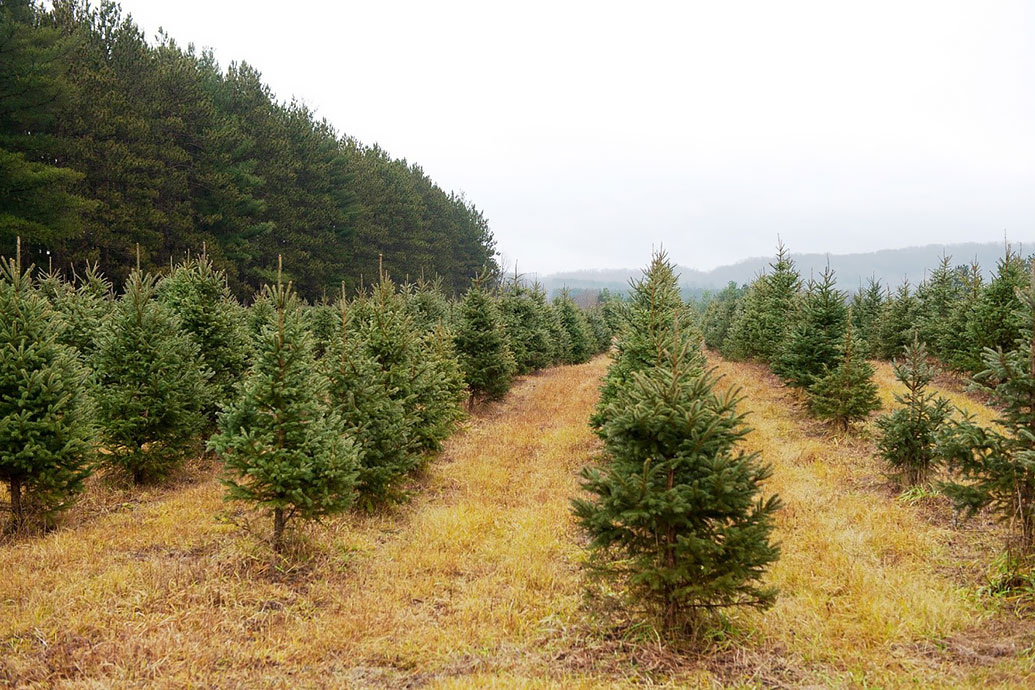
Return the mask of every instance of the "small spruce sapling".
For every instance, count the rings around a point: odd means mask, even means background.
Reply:
[[[220,418],[219,431],[208,444],[221,456],[230,476],[223,481],[227,487],[227,499],[255,503],[273,515],[273,548],[277,553],[283,550],[285,528],[292,518],[313,519],[347,509],[354,501],[359,451],[351,438],[345,435],[340,418],[326,408],[327,380],[317,369],[302,311],[291,285],[278,284],[265,290],[273,309],[273,320],[263,328],[255,363],[244,380],[239,397]]]
[[[861,355],[862,344],[855,338],[850,323],[843,336],[840,360],[813,383],[808,390],[810,411],[820,419],[829,420],[839,432],[846,432],[856,423],[863,420],[872,412],[881,408],[877,385],[872,380],[874,369]]]
[[[32,284],[31,268],[24,273],[16,260],[4,260],[0,266],[0,479],[8,485],[12,530],[24,525],[29,500],[46,515],[66,506],[70,498],[81,490],[83,480],[89,474],[95,439],[94,405],[88,393],[87,374],[73,348],[61,342],[63,322]]]
[[[935,376],[935,368],[929,363],[925,344],[916,337],[905,350],[903,359],[892,361],[896,379],[907,388],[905,394],[894,393],[895,400],[901,407],[877,419],[879,434],[877,445],[882,456],[894,471],[902,475],[910,486],[923,485],[938,461],[937,440],[952,411],[950,403],[944,398],[926,389]]]

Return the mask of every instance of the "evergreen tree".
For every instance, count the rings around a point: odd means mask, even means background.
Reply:
[[[307,330],[311,334],[314,358],[319,359],[323,357],[331,342],[338,337],[338,324],[339,316],[338,311],[332,304],[321,303],[313,305],[306,305],[303,310]]]
[[[938,266],[918,289],[917,296],[919,301],[917,330],[921,341],[930,345],[933,356],[944,357],[942,346],[957,335],[950,330],[952,311],[961,297],[962,284],[958,280],[956,271],[951,265],[951,257],[946,255],[941,258]]]
[[[766,321],[764,315],[769,299],[769,277],[764,272],[748,286],[742,298],[738,300],[733,312],[722,352],[724,356],[735,360],[762,358],[764,354],[763,340],[775,336],[764,332]]]
[[[543,368],[552,363],[553,351],[549,319],[549,312],[545,300],[545,295],[539,294],[538,288],[530,288],[525,285],[515,276],[505,287],[499,302],[508,338],[508,343],[514,356],[518,374],[526,374]]]
[[[911,291],[908,281],[904,281],[899,287],[894,296],[889,298],[881,317],[879,329],[880,346],[878,352],[879,356],[884,359],[890,359],[899,354],[913,339],[916,334],[920,317],[920,305],[916,297]]]
[[[627,383],[607,401],[598,433],[604,441],[607,458],[605,467],[585,469],[583,486],[591,497],[574,501],[574,515],[591,536],[592,567],[601,575],[617,579],[652,610],[669,630],[696,620],[701,611],[731,605],[768,606],[776,592],[757,583],[767,566],[778,558],[779,549],[770,542],[772,516],[779,506],[778,498],[759,499],[759,484],[771,475],[769,467],[760,464],[757,453],[746,453],[736,447],[748,430],[736,409],[739,399],[737,391],[715,392],[716,377],[702,368],[702,356],[692,341],[680,336],[678,322],[669,321],[660,303],[655,303],[653,320],[667,323],[666,329],[653,332],[654,358],[647,367],[632,371]],[[651,276],[640,287],[650,289]]]
[[[175,268],[172,273],[158,284],[159,299],[178,318],[181,328],[188,333],[198,347],[201,360],[205,368],[213,373],[209,381],[210,393],[201,411],[214,423],[218,409],[234,400],[236,387],[247,366],[248,358],[248,344],[244,324],[239,321],[240,314],[223,273],[215,268],[206,256],[202,255],[186,261]]]
[[[968,316],[966,327],[967,338],[972,348],[969,358],[970,371],[978,373],[987,366],[983,354],[986,348],[1008,350],[1013,347],[1020,335],[1023,323],[1019,315],[1022,304],[1016,293],[1025,285],[1025,262],[1008,246],[1004,256],[998,263],[996,273],[981,294]]]
[[[844,293],[836,289],[834,272],[828,266],[818,282],[810,279],[795,322],[788,332],[780,354],[774,363],[774,371],[792,386],[808,388],[837,364],[841,357],[843,337],[848,320]]]
[[[735,282],[731,281],[727,286],[709,301],[702,319],[702,329],[705,345],[711,349],[725,351],[729,332],[736,309],[746,290],[738,286]]]
[[[399,479],[415,467],[417,447],[416,420],[407,415],[406,401],[392,385],[390,376],[368,352],[356,323],[350,314],[344,295],[338,302],[338,336],[329,341],[323,364],[329,380],[329,397],[331,408],[341,419],[348,434],[356,441],[359,453],[358,488],[367,507],[391,497],[394,486]]]
[[[412,317],[418,328],[424,333],[429,333],[435,330],[438,325],[447,323],[449,318],[449,302],[443,292],[441,279],[437,278],[432,281],[426,280],[422,277],[418,280],[409,296],[409,303]]]
[[[542,302],[547,328],[550,335],[551,351],[550,364],[559,365],[569,360],[571,347],[570,336],[563,324],[560,317],[560,312],[556,305],[547,301],[545,293],[536,293],[533,298]]]
[[[642,278],[632,284],[632,292],[624,310],[615,348],[611,354],[612,362],[603,380],[600,398],[590,423],[598,430],[606,420],[610,403],[630,384],[635,373],[646,370],[657,362],[657,343],[662,334],[671,332],[677,319],[684,313],[685,306],[682,300],[673,267],[663,251],[655,252]],[[689,342],[691,335],[684,328],[678,335]]]
[[[986,507],[991,508],[1012,530],[1017,554],[1025,560],[1035,547],[1035,437],[1031,430],[1035,428],[1035,272],[1027,288],[1018,295],[1021,306],[1016,317],[1022,324],[1021,335],[1010,350],[986,349],[983,356],[985,369],[975,376],[975,383],[983,385],[1001,411],[994,428],[982,428],[969,417],[951,424],[939,444],[939,452],[958,477],[945,485],[945,490],[958,507],[972,514]]]
[[[420,366],[414,373],[414,410],[416,421],[416,435],[418,446],[422,451],[431,452],[440,450],[442,442],[455,430],[457,423],[464,418],[463,404],[470,396],[451,331],[439,324],[432,332],[425,335],[421,342],[422,354]]]
[[[165,305],[155,299],[156,281],[153,276],[134,271],[104,330],[98,335],[96,360],[97,398],[104,447],[109,451],[105,461],[130,472],[136,483],[161,477],[182,460],[198,440],[198,434],[203,425],[201,407],[206,397],[209,372],[202,363],[198,346],[182,329],[179,321]]]
[[[766,288],[762,295],[761,325],[760,323],[761,336],[757,348],[760,358],[767,363],[772,361],[779,354],[779,350],[796,310],[801,286],[801,279],[785,246],[780,241],[775,262],[770,264],[771,270],[766,279]]]
[[[290,285],[278,284],[266,290],[276,317],[263,330],[262,349],[242,385],[240,397],[220,418],[220,432],[210,440],[210,447],[220,454],[231,476],[223,481],[228,488],[227,499],[252,502],[273,514],[273,550],[281,552],[286,524],[294,517],[308,520],[347,509],[353,502],[359,451],[351,439],[344,435],[341,420],[326,408],[327,381],[317,370],[300,305]]]
[[[567,357],[563,363],[568,364],[578,364],[588,361],[594,352],[594,344],[587,320],[583,312],[575,303],[566,291],[553,300],[562,325],[568,336],[568,342]]]
[[[920,485],[926,481],[937,460],[937,439],[951,413],[951,406],[947,400],[926,389],[935,376],[935,369],[929,363],[925,344],[915,337],[913,342],[907,347],[902,360],[893,362],[893,367],[897,380],[906,387],[906,394],[895,393],[895,400],[901,407],[877,419],[877,425],[880,432],[877,444],[882,456],[894,470],[904,476],[909,485]]]
[[[612,333],[603,314],[603,310],[599,307],[597,307],[584,312],[589,328],[591,336],[591,343],[594,354],[605,352],[611,347]]]
[[[967,327],[982,295],[984,285],[980,267],[975,261],[965,270],[957,269],[957,274],[961,276],[961,296],[951,309],[945,329],[945,337],[938,347],[940,360],[951,369],[958,372],[972,372],[981,370],[979,354],[981,350],[973,340]]]
[[[500,399],[509,389],[516,370],[516,365],[510,349],[503,319],[493,300],[478,280],[468,291],[461,305],[459,320],[454,337],[454,341],[466,382],[473,396],[488,400]]]
[[[880,350],[880,327],[881,317],[885,308],[885,297],[884,292],[879,281],[872,277],[868,280],[865,290],[861,289],[853,295],[850,312],[850,316],[853,327],[864,347],[860,354],[867,358],[877,357]]]
[[[4,260],[0,266],[0,480],[7,484],[12,517],[11,528],[18,529],[25,522],[27,501],[48,513],[62,508],[81,489],[83,480],[89,473],[94,450],[95,425],[93,404],[88,394],[87,375],[74,350],[61,342],[62,321],[31,283],[31,268],[24,273],[16,260]]]
[[[864,419],[872,412],[881,408],[877,386],[872,380],[874,370],[860,354],[861,345],[855,336],[849,323],[842,338],[842,347],[838,362],[808,388],[810,410],[819,418],[831,421],[837,430],[845,432],[855,423]]]

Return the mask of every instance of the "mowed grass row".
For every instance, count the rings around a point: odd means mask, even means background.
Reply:
[[[192,485],[52,533],[0,546],[0,683],[84,687],[113,685],[259,687],[421,684],[491,678],[566,683],[580,681],[551,661],[566,641],[551,642],[577,613],[581,600],[580,548],[570,515],[569,501],[578,489],[577,473],[596,443],[586,424],[607,359],[599,358],[584,366],[556,368],[522,380],[504,402],[486,410],[450,441],[417,482],[411,502],[375,515],[350,515],[308,528],[296,537],[287,565],[272,565],[268,547],[240,527],[249,517],[227,507],[214,471]],[[267,529],[266,520],[253,521],[257,532]],[[591,675],[580,680],[596,685]]]
[[[941,496],[906,502],[888,480],[871,438],[872,422],[859,436],[831,437],[826,427],[805,415],[796,396],[762,365],[713,360],[728,385],[741,386],[753,429],[746,447],[760,451],[775,470],[765,489],[782,495],[786,505],[777,518],[777,534],[784,553],[767,578],[782,591],[771,611],[733,615],[738,641],[766,674],[757,680],[796,685],[891,687],[1030,687],[1033,682],[1032,625],[1005,611],[998,611],[977,593],[985,569],[1000,546],[1001,532],[986,520],[955,525],[949,504]],[[881,364],[876,377],[887,410],[897,383],[889,365]],[[989,423],[994,412],[964,396],[946,391],[953,401]]]

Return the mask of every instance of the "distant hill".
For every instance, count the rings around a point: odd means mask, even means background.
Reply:
[[[934,244],[900,249],[890,249],[867,253],[839,254],[824,254],[816,253],[792,254],[792,258],[803,277],[822,272],[828,262],[837,275],[838,282],[842,289],[853,291],[873,276],[885,285],[898,286],[905,278],[914,286],[920,283],[928,272],[938,264],[943,253],[951,256],[953,265],[968,265],[976,259],[988,277],[995,269],[996,263],[1003,255],[1004,247],[1002,241],[985,243]],[[723,288],[731,281],[741,284],[750,282],[770,264],[773,256],[751,258],[707,271],[703,271],[680,265],[677,270],[685,294],[692,295]],[[558,273],[542,277],[540,281],[551,295],[565,288],[578,292],[606,289],[616,292],[625,292],[630,279],[641,276],[641,269],[602,269]],[[1016,249],[1027,255],[1035,243],[1012,243]]]

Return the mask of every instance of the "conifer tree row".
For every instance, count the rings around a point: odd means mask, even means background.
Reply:
[[[4,405],[0,433],[6,434],[0,472],[17,517],[12,526],[22,525],[26,513],[47,517],[70,501],[88,473],[98,468],[139,483],[160,481],[207,445],[225,464],[230,497],[256,503],[272,511],[275,545],[280,548],[292,516],[313,517],[356,504],[369,508],[401,497],[405,481],[456,428],[470,394],[492,381],[494,398],[504,395],[514,377],[512,367],[499,379],[499,353],[521,341],[526,349],[525,373],[569,360],[574,334],[564,324],[579,324],[584,357],[610,347],[611,335],[602,315],[589,316],[572,304],[550,303],[540,288],[517,283],[501,291],[488,272],[460,304],[446,297],[435,279],[399,286],[386,275],[351,298],[343,285],[336,304],[307,305],[284,280],[263,289],[246,308],[229,292],[225,275],[202,250],[162,275],[133,269],[121,295],[115,296],[110,282],[91,264],[67,278],[59,271],[5,269],[0,279],[5,307]],[[8,451],[30,424],[48,424],[69,446],[49,460],[30,444],[13,455]],[[34,395],[49,408],[32,411],[24,405]],[[464,359],[457,347],[474,343]],[[98,445],[103,448],[95,463],[88,462]],[[48,394],[65,396],[49,403]],[[562,319],[562,309],[576,310]]]

